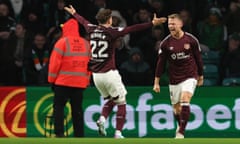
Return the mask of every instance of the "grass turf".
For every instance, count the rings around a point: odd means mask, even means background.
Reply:
[[[103,138],[0,138],[0,144],[239,144],[240,142],[240,138],[187,138],[183,139],[163,138],[129,138],[123,139]]]

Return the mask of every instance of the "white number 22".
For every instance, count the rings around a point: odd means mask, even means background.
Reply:
[[[106,53],[106,49],[108,48],[108,42],[106,41],[95,41],[91,40],[90,42],[92,50],[92,57],[95,58],[106,58],[108,57],[108,53]]]

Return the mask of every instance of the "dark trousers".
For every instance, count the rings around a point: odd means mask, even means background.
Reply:
[[[83,137],[84,135],[84,128],[83,115],[82,104],[83,94],[84,88],[77,88],[62,86],[55,85],[53,88],[54,94],[54,102],[53,106],[54,110],[54,122],[55,132],[56,136],[63,136],[64,134],[64,107],[65,107],[68,100],[69,100],[71,106],[71,110],[72,120],[74,132],[74,137]]]

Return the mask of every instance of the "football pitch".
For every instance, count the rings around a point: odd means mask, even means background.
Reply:
[[[123,139],[105,138],[0,138],[0,144],[239,144],[240,142],[240,138],[187,138],[183,139],[163,138],[127,138]]]

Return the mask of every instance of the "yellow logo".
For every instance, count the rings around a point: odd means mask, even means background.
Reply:
[[[53,113],[53,103],[49,104],[46,104],[47,100],[48,102],[50,98],[51,100],[53,96],[53,93],[49,93],[41,97],[36,104],[33,111],[33,120],[37,130],[38,130],[43,136],[46,130],[46,133],[47,137],[50,133],[51,126],[50,125],[48,121],[47,124],[45,128],[44,127],[44,122],[39,120],[43,119],[39,117],[43,116],[44,117],[48,115],[52,115]],[[68,112],[68,116],[67,114],[66,119],[67,123],[71,120],[71,116]],[[73,126],[72,126],[68,128],[68,132],[70,135],[73,131]],[[66,104],[66,106],[69,113],[71,109],[71,108],[69,103]],[[52,133],[54,128],[52,125]]]
[[[8,122],[6,121],[5,112],[8,107],[8,105],[12,99],[19,95],[19,94],[27,92],[25,88],[20,88],[12,91],[7,95],[6,96],[2,101],[1,105],[0,106],[0,125],[1,129],[6,136],[11,137],[20,137],[17,135],[22,134],[26,134],[26,127],[23,128],[19,127],[20,121],[20,120],[24,115],[26,108],[26,102],[25,100],[19,103],[15,106],[13,106],[9,114],[7,115],[9,115],[12,113],[16,113],[12,120],[12,124],[10,129],[8,128],[7,123],[9,123],[9,120]]]

